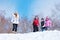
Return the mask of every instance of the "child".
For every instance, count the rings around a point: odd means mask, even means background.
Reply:
[[[18,32],[17,31],[17,27],[19,23],[19,15],[16,13],[14,13],[11,21],[13,23],[13,27],[12,31]]]
[[[35,16],[34,20],[33,21],[33,32],[39,31],[38,30],[39,20],[38,16]]]
[[[44,26],[44,18],[41,18],[41,30],[43,31],[45,27]]]
[[[52,24],[51,20],[47,17],[46,16],[45,25],[45,30],[48,30],[52,25]]]

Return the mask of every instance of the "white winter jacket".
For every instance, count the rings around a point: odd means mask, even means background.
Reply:
[[[15,16],[13,16],[11,22],[15,24],[19,24],[19,15],[16,19]]]

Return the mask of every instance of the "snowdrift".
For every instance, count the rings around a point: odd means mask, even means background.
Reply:
[[[53,31],[48,31],[40,32],[36,32],[32,33],[34,32],[29,33],[19,34],[21,33],[11,34],[0,34],[0,40],[60,40],[60,31],[55,31],[57,30]]]

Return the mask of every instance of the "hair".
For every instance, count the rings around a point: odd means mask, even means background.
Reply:
[[[33,19],[36,20],[36,18]]]
[[[36,16],[38,20],[39,18],[37,14],[35,17],[36,20]]]
[[[50,19],[49,18],[47,15],[46,20],[46,21]]]
[[[18,15],[17,12],[16,14],[15,12],[14,14],[17,19]]]
[[[41,18],[41,20],[44,20],[44,18]]]

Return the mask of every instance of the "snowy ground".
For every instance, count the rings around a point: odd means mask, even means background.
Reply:
[[[60,40],[60,31],[55,31],[57,30],[53,31],[48,31],[40,32],[36,32],[32,33],[34,32],[29,33],[19,34],[21,33],[13,34],[0,34],[0,40]]]

